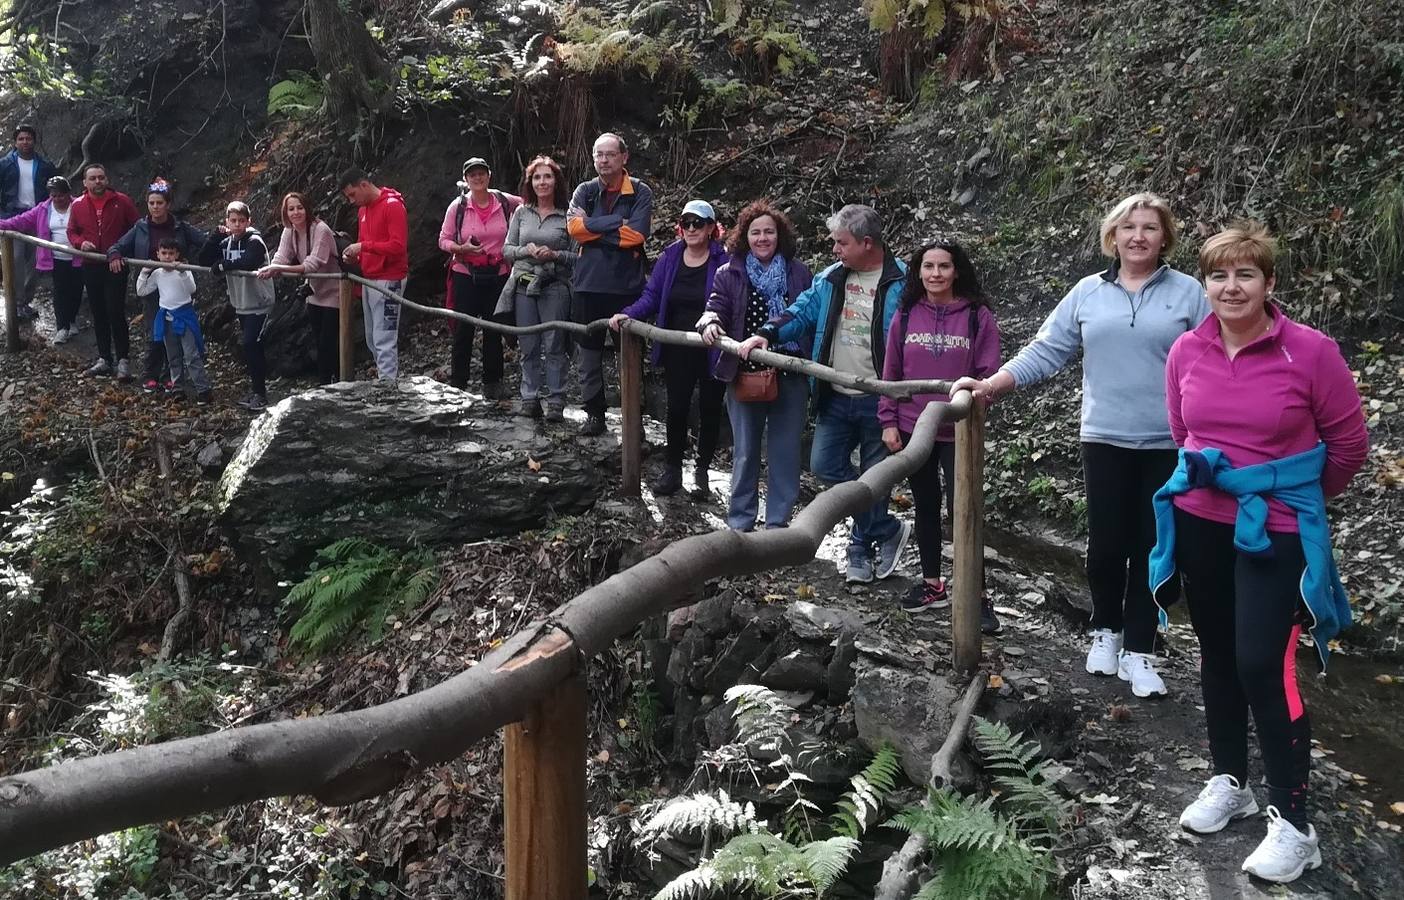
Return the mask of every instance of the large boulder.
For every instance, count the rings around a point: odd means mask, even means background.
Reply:
[[[890,743],[897,750],[907,777],[915,784],[925,784],[930,780],[931,758],[944,741],[954,719],[954,708],[960,699],[961,689],[945,676],[914,669],[900,668],[874,661],[865,655],[859,658],[852,694],[855,722],[860,739],[868,748],[875,751],[884,743]]]
[[[345,536],[358,536],[392,545],[460,543],[541,527],[554,516],[580,513],[592,506],[606,486],[614,440],[579,439],[565,429],[541,430],[534,421],[508,414],[461,391],[421,376],[393,382],[343,383],[308,391],[280,402],[255,421],[218,485],[222,519],[276,571],[303,564],[316,549]]]

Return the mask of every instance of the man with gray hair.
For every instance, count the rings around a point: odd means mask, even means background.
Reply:
[[[754,348],[812,337],[812,360],[847,373],[876,380],[882,372],[887,332],[899,305],[906,268],[887,248],[882,239],[882,220],[873,208],[849,203],[826,221],[838,261],[816,276],[812,284],[782,313],[741,344],[743,358]],[[817,413],[810,468],[820,478],[831,485],[852,480],[887,457],[877,416],[879,396],[821,382],[811,385]],[[892,575],[911,532],[911,524],[897,520],[888,510],[889,497],[885,496],[866,512],[854,517],[847,557],[846,580],[856,584]],[[851,459],[854,448],[860,449],[860,470],[854,469]]]

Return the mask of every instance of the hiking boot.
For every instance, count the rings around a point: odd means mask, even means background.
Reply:
[[[1313,826],[1309,825],[1305,834],[1281,816],[1276,807],[1267,806],[1268,830],[1266,837],[1242,864],[1242,870],[1258,878],[1275,883],[1288,883],[1294,881],[1306,871],[1320,867],[1322,862],[1318,838]]]
[[[202,406],[207,406],[213,403],[213,395],[211,390],[198,392],[196,399],[197,403]]]
[[[595,413],[588,413],[584,424],[580,427],[579,434],[582,436],[598,436],[604,434],[606,429],[605,417],[601,414]]]
[[[83,372],[84,376],[89,377],[94,377],[107,376],[111,374],[111,367],[108,361],[100,358],[100,359]]]
[[[851,584],[860,583],[871,583],[874,579],[874,571],[872,553],[867,546],[850,545],[848,549],[845,577],[846,582]]]
[[[681,466],[665,465],[664,469],[655,481],[650,486],[653,493],[659,496],[667,496],[675,494],[681,490],[683,486]]]
[[[145,380],[142,384],[143,393],[152,394],[156,393],[160,385],[158,381],[154,378],[150,378]]]
[[[564,406],[552,404],[546,404],[544,419],[548,422],[560,422],[564,421]]]
[[[1220,773],[1210,778],[1195,800],[1180,815],[1179,824],[1182,828],[1200,834],[1218,833],[1232,821],[1256,814],[1260,810],[1250,789],[1243,788],[1234,776]]]
[[[876,579],[884,579],[892,575],[898,565],[902,553],[906,546],[912,531],[912,525],[905,521],[898,520],[899,530],[890,538],[878,545],[876,557],[875,574]]]
[[[129,362],[127,359],[123,358],[118,361],[116,369],[116,377],[119,382],[124,383],[129,383],[132,379]]]
[[[538,399],[522,400],[518,403],[517,415],[533,419],[539,419],[543,417],[543,411],[541,403]]]
[[[251,393],[248,398],[248,402],[245,408],[254,413],[259,413],[263,411],[267,408],[268,404],[267,398],[265,394]]]
[[[989,635],[994,635],[1002,632],[1002,625],[994,609],[993,601],[989,599],[983,599],[981,604],[980,619],[980,626],[982,634]]]
[[[1091,633],[1092,642],[1086,659],[1085,668],[1089,674],[1117,675],[1119,671],[1119,658],[1122,647],[1122,635],[1106,629],[1098,629]]]
[[[908,613],[919,613],[925,611],[947,608],[950,604],[948,591],[944,579],[939,579],[936,584],[923,580],[912,586],[901,601],[901,608]]]
[[[1121,680],[1130,682],[1134,696],[1141,698],[1156,696],[1164,696],[1168,693],[1165,684],[1156,671],[1153,654],[1123,651],[1120,656],[1117,675]]]

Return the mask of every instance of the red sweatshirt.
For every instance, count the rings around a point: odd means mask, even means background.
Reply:
[[[364,278],[389,281],[406,279],[408,272],[407,233],[407,215],[401,194],[393,188],[381,187],[379,196],[374,202],[358,209],[358,240],[361,245],[360,263]]]
[[[1229,360],[1221,338],[1218,318],[1212,315],[1176,340],[1168,354],[1166,372],[1167,404],[1172,435],[1177,445],[1192,450],[1219,448],[1234,467],[1244,467],[1305,452],[1324,441],[1328,458],[1320,480],[1326,497],[1338,496],[1365,462],[1368,451],[1368,435],[1354,378],[1336,343],[1321,332],[1290,320],[1271,303],[1272,328]],[[1239,507],[1234,496],[1209,488],[1199,488],[1174,498],[1175,506],[1202,518],[1227,524],[1234,524]],[[1297,516],[1280,501],[1269,499],[1268,530],[1297,533]]]
[[[96,252],[104,254],[130,229],[136,224],[140,217],[131,199],[121,192],[109,189],[99,198],[85,193],[72,202],[67,235],[71,246],[81,249],[82,242],[89,241],[97,246]],[[101,263],[84,260],[84,265],[106,265],[106,261]]]

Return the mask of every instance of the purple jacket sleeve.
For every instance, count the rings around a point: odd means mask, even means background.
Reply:
[[[662,305],[664,285],[676,271],[678,254],[674,254],[669,247],[660,257],[653,269],[639,298],[621,312],[633,319],[650,319],[656,317]]]
[[[900,327],[890,327],[887,334],[883,370],[880,377],[884,380],[903,380],[902,353]],[[878,421],[883,428],[898,427],[898,409],[899,401],[895,398],[881,395],[878,406]]]
[[[41,212],[47,214],[47,209],[42,202],[30,209],[13,217],[0,220],[0,230],[8,230],[37,236],[38,229],[37,225],[38,217]]]
[[[1322,487],[1327,498],[1341,494],[1351,479],[1363,465],[1368,455],[1369,438],[1361,406],[1360,396],[1352,374],[1336,343],[1323,335],[1323,346],[1318,358],[1312,385],[1312,408],[1321,440],[1327,445],[1327,460],[1322,476]]]

